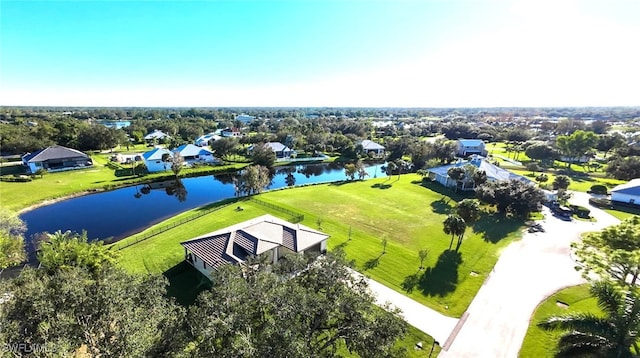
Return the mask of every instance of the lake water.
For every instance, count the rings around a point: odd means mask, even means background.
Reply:
[[[54,232],[58,230],[79,232],[86,230],[91,240],[104,239],[112,237],[116,239],[123,238],[184,211],[221,200],[234,197],[236,191],[229,175],[208,176],[180,179],[181,185],[177,185],[175,180],[123,188],[111,191],[97,193],[66,200],[32,210],[21,215],[28,228],[26,235],[28,239],[34,234],[42,232]],[[316,164],[304,166],[278,167],[268,189],[276,189],[288,186],[345,180],[343,165],[333,164]],[[379,167],[383,165],[375,165],[366,168],[370,178],[386,176]]]

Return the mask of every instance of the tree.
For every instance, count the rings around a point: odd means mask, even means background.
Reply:
[[[241,173],[237,184],[238,192],[249,195],[261,193],[271,181],[270,173],[268,168],[257,165],[253,165],[245,168]]]
[[[596,147],[597,150],[604,152],[605,159],[607,155],[612,149],[622,146],[622,145],[626,144],[626,140],[621,134],[616,132],[617,133],[610,134],[600,135],[597,142]]]
[[[13,212],[6,208],[0,207],[0,269],[2,269],[19,264],[26,259],[26,255],[24,247],[24,232],[26,231],[26,227],[24,223],[15,212]]]
[[[365,177],[369,175],[365,168],[364,163],[360,160],[358,160],[355,164],[355,168],[357,172],[358,178],[359,180],[363,180]]]
[[[172,154],[170,153],[163,153],[161,157],[161,161],[162,161],[165,172],[167,169],[167,163],[171,163],[172,161]]]
[[[435,140],[432,144],[433,152],[434,157],[442,163],[449,163],[455,159],[455,155],[457,148],[456,142],[451,140],[447,140],[440,138]]]
[[[537,163],[533,162],[530,162],[525,165],[525,168],[530,171],[533,176],[535,172],[540,171],[541,168],[540,167]]]
[[[345,176],[346,176],[348,180],[354,180],[357,172],[356,165],[352,163],[347,163],[349,164],[345,164],[344,168],[345,172]]]
[[[541,173],[535,177],[536,182],[538,182],[540,184],[544,183],[548,181],[548,175],[544,173]]]
[[[420,260],[420,264],[419,268],[420,270],[423,269],[423,264],[428,254],[428,250],[427,249],[423,249],[418,251],[418,256]]]
[[[481,210],[479,201],[476,199],[464,199],[458,203],[454,212],[463,219],[468,226],[475,222],[480,218]]]
[[[23,342],[33,347],[44,347],[55,356],[140,357],[175,356],[187,346],[182,327],[185,310],[166,297],[167,280],[161,275],[131,275],[112,267],[93,272],[84,268],[71,266],[67,269],[54,272],[25,268],[16,279],[1,284],[0,292],[11,292],[0,306],[0,341],[5,342]]]
[[[451,239],[449,249],[451,249],[453,242],[454,237],[458,237],[458,243],[456,248],[456,252],[458,250],[462,242],[462,239],[466,230],[466,224],[464,220],[460,216],[449,214],[443,223],[443,230],[446,235],[451,235]]]
[[[274,152],[270,147],[263,143],[258,143],[253,146],[251,153],[251,157],[254,164],[269,168],[272,168],[276,160],[276,156]]]
[[[554,331],[560,330],[566,332],[561,337],[558,344],[558,356],[593,357],[632,357],[631,346],[638,353],[638,331],[640,327],[640,298],[637,289],[627,290],[620,290],[607,281],[593,283],[591,291],[597,300],[599,308],[603,311],[604,315],[600,316],[589,313],[579,313],[548,317],[537,325],[543,329]]]
[[[488,179],[487,175],[485,170],[475,170],[473,173],[473,178],[474,186],[478,186],[484,184]]]
[[[598,138],[596,134],[590,131],[577,130],[572,135],[561,135],[556,138],[556,144],[562,154],[566,157],[567,167],[570,167],[573,162],[586,154],[589,150],[594,148],[598,141]]]
[[[65,232],[57,231],[52,234],[46,234],[46,240],[40,243],[37,255],[38,260],[46,272],[53,273],[73,267],[80,267],[95,273],[114,263],[117,257],[117,251],[108,249],[110,248],[103,245],[102,241],[89,242],[85,231],[81,234],[68,231]]]
[[[388,241],[386,237],[381,240],[381,243],[383,247],[383,254],[387,253],[386,252],[386,248],[388,243]]]
[[[531,184],[515,179],[507,181],[496,181],[488,182],[480,186],[475,188],[476,197],[482,201],[491,205],[495,205],[498,212],[504,215],[509,214],[526,218],[532,212],[538,210],[544,198],[543,191]]]
[[[601,232],[591,233],[572,246],[576,249],[576,254],[580,261],[580,267],[586,279],[594,273],[603,278],[610,278],[623,285],[635,286],[640,275],[640,217],[634,216],[617,225],[605,228]]]
[[[171,168],[173,172],[176,177],[177,178],[182,169],[184,165],[184,159],[179,153],[175,152],[172,159],[171,163]]]
[[[555,160],[558,156],[558,152],[553,148],[547,144],[543,142],[533,142],[535,143],[528,146],[525,151],[526,156],[533,160],[537,160],[543,162],[547,162]]]
[[[238,145],[238,139],[231,137],[223,138],[214,141],[211,145],[211,149],[215,152],[218,157],[223,158],[227,156],[232,153]]]
[[[195,338],[192,356],[247,357],[322,357],[335,356],[338,348],[343,347],[351,353],[364,357],[381,357],[398,355],[393,343],[407,330],[406,323],[401,319],[396,310],[386,311],[374,306],[374,298],[368,291],[366,281],[346,268],[343,256],[331,253],[310,265],[298,255],[289,256],[271,268],[258,265],[251,269],[244,269],[238,266],[227,265],[218,270],[212,290],[202,293],[195,305],[190,308],[187,322]],[[290,275],[302,268],[306,269],[298,275]]]
[[[606,169],[607,173],[608,173],[617,179],[624,180],[629,180],[640,177],[640,156],[630,156],[628,157],[620,157],[609,161]]]
[[[552,183],[552,186],[554,190],[563,189],[561,190],[566,190],[570,184],[570,180],[568,176],[563,175],[559,175],[554,178],[554,179]]]

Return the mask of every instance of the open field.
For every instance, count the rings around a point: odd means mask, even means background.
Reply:
[[[589,312],[597,314],[600,313],[596,299],[591,296],[588,283],[563,289],[552,295],[538,306],[531,319],[519,356],[525,358],[553,357],[556,345],[561,334],[560,332],[549,332],[537,327],[537,323],[550,316],[578,312]],[[568,307],[561,307],[557,302],[561,302],[568,305]]]
[[[260,199],[306,215],[303,224],[330,233],[329,249],[342,248],[360,271],[380,282],[438,311],[457,318],[464,312],[496,262],[501,248],[520,236],[521,222],[487,214],[468,231],[459,253],[449,249],[450,237],[442,232],[442,223],[449,211],[461,197],[435,184],[421,185],[421,178],[414,173],[400,177],[383,178],[347,183],[327,184],[275,191],[259,195]],[[234,204],[122,250],[120,264],[133,272],[165,272],[183,261],[184,251],[178,242],[269,212],[277,217],[281,214],[249,201],[239,203],[245,210],[236,212]],[[419,270],[418,252],[421,248],[429,251],[423,270]],[[387,238],[388,244],[383,254],[382,238]],[[168,220],[178,220],[191,211]]]

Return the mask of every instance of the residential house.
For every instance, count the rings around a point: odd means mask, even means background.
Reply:
[[[257,118],[254,116],[244,114],[240,114],[235,117],[235,120],[242,122],[244,124],[248,124]]]
[[[170,169],[171,165],[167,162],[162,160],[165,154],[172,158],[174,153],[164,148],[156,148],[152,150],[147,152],[142,155],[144,161],[148,172],[155,172],[164,171]]]
[[[428,176],[431,180],[436,181],[446,187],[453,188],[457,188],[461,190],[473,190],[475,187],[474,181],[470,178],[464,181],[457,181],[449,177],[448,170],[453,167],[459,167],[463,168],[467,165],[473,165],[477,170],[481,170],[485,172],[487,176],[487,181],[499,181],[516,179],[528,183],[532,183],[532,181],[525,177],[514,173],[490,163],[483,157],[475,155],[469,160],[459,160],[456,162],[451,164],[428,169]]]
[[[277,159],[289,158],[296,153],[296,152],[285,145],[279,142],[269,142],[264,144],[264,146],[269,147],[275,154]],[[253,145],[249,147],[249,151],[253,151]]]
[[[171,151],[174,153],[179,153],[182,158],[183,158],[185,163],[191,164],[198,163],[213,163],[217,162],[213,154],[210,150],[191,144],[184,144]]]
[[[209,133],[202,136],[201,136],[194,141],[194,144],[197,146],[204,147],[209,146],[212,141],[218,140],[222,138],[221,136],[214,133]]]
[[[224,137],[240,137],[242,134],[238,128],[226,128],[221,131],[221,136]]]
[[[368,155],[371,153],[375,158],[379,158],[384,157],[385,151],[385,147],[377,143],[370,140],[364,140],[359,144],[361,144],[363,152],[367,154]]]
[[[478,139],[457,139],[457,150],[456,154],[461,157],[465,157],[476,154],[477,155],[486,156],[487,152],[485,149],[485,144],[482,140]]]
[[[22,157],[23,164],[28,167],[28,172],[35,173],[40,169],[44,169],[50,172],[84,168],[93,165],[91,158],[86,154],[77,150],[57,145],[48,147],[33,153],[28,153]]]
[[[621,184],[611,189],[611,200],[617,202],[640,205],[640,178],[636,178],[624,184]]]
[[[293,224],[270,215],[263,215],[180,243],[185,248],[185,260],[209,278],[214,270],[226,264],[242,264],[249,256],[267,255],[270,262],[275,263],[286,254],[295,253],[315,252],[322,253],[326,252],[329,235],[300,224]]]
[[[149,143],[156,143],[164,140],[171,139],[171,136],[170,136],[159,130],[154,130],[154,131],[148,134],[144,137],[144,140]]]

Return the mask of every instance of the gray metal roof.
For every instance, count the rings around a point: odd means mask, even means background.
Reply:
[[[29,163],[43,162],[49,160],[63,159],[78,158],[84,158],[89,159],[88,155],[80,151],[73,149],[61,146],[51,146],[34,153],[25,157],[26,162]]]

